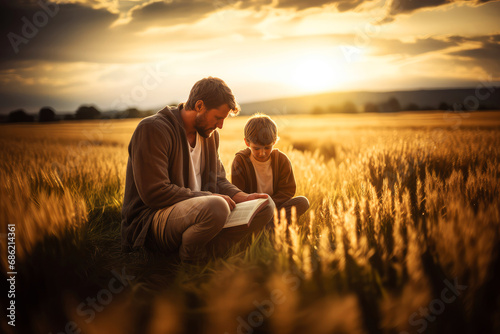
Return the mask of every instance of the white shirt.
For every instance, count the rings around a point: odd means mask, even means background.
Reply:
[[[202,145],[200,136],[196,132],[195,147],[191,147],[188,141],[189,152],[190,150],[189,169],[189,188],[193,191],[200,191],[202,183],[201,176],[201,161]]]
[[[251,154],[250,159],[253,165],[255,171],[257,184],[257,192],[262,193],[266,193],[269,195],[273,195],[273,176],[271,164],[272,159],[270,157],[267,161],[263,162],[257,161]]]

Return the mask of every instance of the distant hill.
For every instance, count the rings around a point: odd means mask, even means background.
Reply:
[[[296,96],[249,103],[241,103],[241,110],[240,115],[249,115],[260,112],[272,115],[337,113],[378,112],[416,111],[423,110],[461,110],[465,111],[480,110],[500,110],[500,87],[483,87],[478,88],[432,89],[405,91],[381,92],[355,91],[347,92],[332,92],[300,96]],[[153,114],[165,106],[160,106],[155,109],[142,110],[131,108],[125,110],[109,110],[101,111],[92,106],[89,107],[96,109],[92,115],[85,115],[89,106],[82,105],[77,112],[54,112],[54,120],[69,120],[93,118],[105,119],[122,118],[141,118]],[[18,109],[4,115],[0,114],[0,123],[11,122],[31,122],[39,120],[39,114],[28,114],[23,118]]]
[[[473,110],[477,104],[477,109],[500,109],[500,87],[482,87],[476,94],[476,88],[454,89],[432,89],[409,91],[377,92],[369,92],[365,91],[353,92],[334,92],[295,97],[276,99],[265,101],[241,104],[242,109],[241,114],[246,115],[258,112],[262,112],[270,114],[282,114],[309,113],[316,108],[321,108],[328,109],[332,106],[341,106],[348,102],[354,103],[360,112],[364,111],[364,105],[368,103],[378,104],[382,104],[393,98],[397,99],[403,110],[416,106],[419,109],[437,109],[444,104],[451,106],[455,104],[468,105],[469,108],[464,107],[463,110]]]

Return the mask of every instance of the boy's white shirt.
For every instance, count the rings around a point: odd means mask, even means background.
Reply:
[[[201,139],[198,133],[196,133],[195,147],[194,148],[188,143],[190,153],[189,158],[189,188],[193,191],[201,191],[201,160],[202,146]]]
[[[273,176],[271,164],[271,158],[264,162],[257,161],[251,154],[250,159],[253,165],[255,171],[257,184],[257,193],[266,193],[269,195],[273,195]]]

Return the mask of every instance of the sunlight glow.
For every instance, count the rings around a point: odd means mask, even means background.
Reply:
[[[294,84],[302,89],[306,92],[322,91],[334,88],[338,86],[346,81],[346,75],[345,70],[340,66],[338,61],[334,58],[329,58],[325,56],[317,55],[308,56],[299,61],[295,69],[292,79]]]

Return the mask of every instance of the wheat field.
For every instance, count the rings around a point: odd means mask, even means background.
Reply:
[[[276,228],[273,234],[263,233],[244,251],[233,250],[226,256],[201,265],[182,264],[174,255],[161,256],[144,252],[122,253],[120,247],[120,213],[124,192],[128,142],[139,120],[107,120],[50,124],[0,125],[0,219],[2,276],[8,272],[7,243],[8,224],[16,224],[16,328],[8,325],[6,315],[2,314],[2,330],[8,333],[317,333],[486,333],[500,332],[500,112],[451,113],[427,112],[372,115],[275,116],[281,138],[276,147],[286,153],[292,162],[297,183],[297,195],[307,196],[311,204],[310,210],[298,220],[287,222],[275,214]],[[226,120],[221,136],[220,157],[229,174],[234,153],[243,147],[243,127],[247,117],[235,117]],[[2,290],[2,313],[8,301]]]

